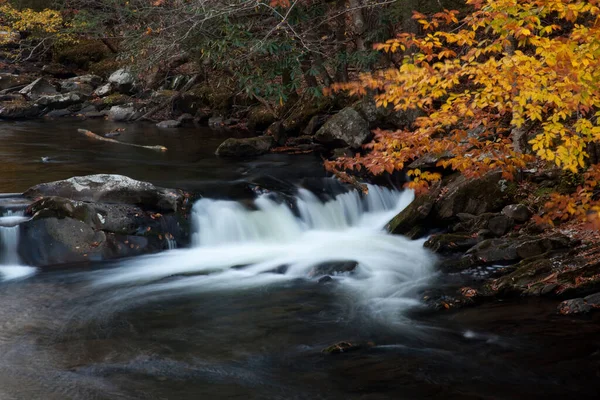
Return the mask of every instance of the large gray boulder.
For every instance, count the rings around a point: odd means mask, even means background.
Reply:
[[[46,196],[57,196],[74,200],[126,204],[138,205],[144,209],[167,212],[177,211],[184,199],[182,192],[177,190],[157,187],[150,183],[136,180],[121,175],[99,174],[97,175],[80,176],[64,180],[40,184],[28,189],[23,195],[29,198],[34,198]]]
[[[47,218],[27,221],[20,225],[19,240],[19,253],[22,259],[26,264],[39,266],[59,264],[67,262],[78,262],[92,260],[100,260],[104,258],[103,253],[106,248],[106,236],[104,232],[95,230],[85,223],[75,219],[68,218]]]
[[[367,122],[358,112],[353,109],[348,107],[343,109],[337,114],[333,116],[319,129],[315,135],[315,140],[330,147],[344,147],[359,148],[370,136],[369,126]]]
[[[52,196],[41,198],[28,206],[26,213],[28,220],[21,224],[19,245],[21,257],[27,264],[39,266],[79,262],[90,260],[103,260],[147,254],[170,248],[173,242],[185,245],[189,239],[189,225],[180,213],[159,214],[131,204],[103,203],[75,200],[59,197]]]
[[[108,82],[112,84],[119,92],[124,93],[130,93],[134,86],[135,82],[135,78],[131,72],[126,69],[122,68],[112,73],[108,79]]]
[[[260,136],[259,137],[247,138],[230,138],[223,142],[218,148],[215,153],[217,156],[228,157],[246,157],[262,155],[268,152],[275,142],[272,136]]]
[[[34,101],[38,99],[43,96],[49,96],[59,94],[54,85],[53,85],[44,78],[39,78],[34,81],[19,91],[19,93]]]
[[[131,120],[135,118],[137,114],[133,105],[115,105],[117,106],[112,106],[108,112],[108,117],[110,120],[119,122],[122,121],[127,121]]]
[[[52,109],[63,109],[75,104],[79,104],[84,102],[88,98],[84,94],[72,92],[73,93],[60,94],[43,96],[38,98],[36,102],[38,106],[46,107]]]

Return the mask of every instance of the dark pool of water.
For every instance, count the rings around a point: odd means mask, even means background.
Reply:
[[[0,400],[129,399],[173,400],[204,399],[366,399],[511,399],[596,398],[600,384],[600,313],[576,318],[556,315],[557,301],[539,299],[498,302],[463,310],[431,314],[417,311],[401,320],[378,319],[335,291],[335,285],[322,285],[312,281],[296,281],[257,289],[182,295],[138,304],[119,300],[123,290],[97,290],[92,284],[93,270],[106,265],[81,265],[41,272],[26,280],[0,283]],[[118,139],[143,144],[162,144],[171,150],[164,154],[90,141],[75,132],[79,126],[101,133],[118,126],[104,121],[0,123],[0,192],[19,192],[37,183],[91,173],[119,173],[168,187],[205,188],[207,184],[219,186],[265,174],[283,180],[322,174],[317,157],[272,156],[238,161],[220,159],[212,155],[225,134],[195,127],[163,132],[150,125],[123,125],[128,130]],[[363,344],[358,351],[326,356],[320,350],[340,340]]]
[[[555,312],[556,302],[535,300],[491,304],[475,308],[396,321],[385,321],[372,318],[336,294],[333,288],[312,282],[301,282],[255,290],[189,295],[137,305],[115,301],[118,293],[94,291],[86,281],[87,271],[43,273],[27,281],[3,284],[0,293],[0,398],[5,399],[341,399],[481,399],[590,398],[596,396],[600,374],[600,319],[598,315],[574,318],[558,317]],[[327,355],[321,353],[322,348],[340,341],[363,343],[362,349],[343,354]]]
[[[160,129],[151,123],[129,124],[98,120],[69,120],[52,121],[0,122],[0,193],[14,193],[21,192],[38,183],[69,178],[73,176],[102,173],[123,174],[135,179],[150,181],[157,185],[187,189],[202,189],[214,184],[222,186],[233,181],[267,175],[284,180],[293,180],[306,175],[313,176],[323,173],[319,158],[313,155],[302,156],[270,155],[258,159],[234,160],[216,157],[214,153],[219,144],[230,136],[241,135],[234,132],[214,131],[204,127],[187,127],[175,129]],[[126,128],[116,140],[144,145],[163,145],[169,149],[163,153],[145,149],[91,140],[77,132],[78,128],[87,129],[101,135],[117,128]]]

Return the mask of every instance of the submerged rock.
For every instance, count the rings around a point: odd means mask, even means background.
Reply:
[[[260,137],[246,138],[230,138],[224,141],[217,149],[215,154],[218,156],[227,157],[246,157],[262,155],[268,152],[274,144],[274,139],[270,136],[258,136]]]
[[[177,211],[184,199],[183,192],[176,190],[157,187],[150,183],[136,180],[120,175],[99,174],[97,175],[80,176],[64,180],[40,184],[29,189],[23,194],[27,197],[32,198],[43,196],[57,196],[74,200],[117,203],[138,205],[143,208],[158,211]]]
[[[370,131],[367,121],[361,117],[359,113],[353,109],[348,107],[342,110],[337,114],[333,116],[319,129],[315,135],[315,141],[322,143],[331,147],[345,147],[358,148],[367,140],[370,135]]]
[[[338,354],[356,350],[360,349],[362,346],[358,344],[354,344],[350,342],[339,342],[326,348],[322,350],[322,353],[327,354]]]
[[[167,121],[162,121],[156,124],[157,127],[160,128],[176,128],[181,126],[182,124],[182,122],[178,120],[165,120]]]

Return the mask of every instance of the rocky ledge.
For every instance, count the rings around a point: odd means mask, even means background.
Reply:
[[[138,181],[124,176],[103,174],[75,177],[65,180],[41,184],[28,189],[23,195],[33,202],[26,208],[26,216],[31,218],[20,225],[19,252],[23,261],[30,265],[43,266],[80,262],[88,260],[100,261],[156,252],[176,246],[186,246],[189,242],[189,225],[188,194],[180,190],[157,187],[150,183]]]
[[[500,173],[490,173],[478,179],[468,179],[458,175],[449,175],[427,194],[419,197],[389,223],[387,227],[390,232],[416,238],[430,235],[424,245],[438,255],[438,267],[443,274],[443,289],[431,289],[422,294],[423,300],[433,308],[446,310],[488,301],[518,296],[544,296],[565,301],[558,306],[558,312],[565,315],[590,312],[600,307],[600,261],[600,243],[595,237],[582,240],[577,231],[539,225],[531,219],[533,213],[529,206],[518,202],[520,198],[513,184],[503,180]]]

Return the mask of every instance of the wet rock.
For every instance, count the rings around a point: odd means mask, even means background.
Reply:
[[[349,107],[342,110],[337,114],[331,117],[317,132],[314,137],[316,141],[333,148],[338,147],[345,147],[358,148],[367,140],[370,135],[368,123],[362,118],[358,112]]]
[[[585,302],[595,308],[600,308],[600,292],[590,295],[589,295],[584,298]]]
[[[502,185],[500,172],[491,172],[480,178],[474,179],[468,179],[461,175],[456,178],[446,186],[446,190],[435,203],[434,212],[436,220],[450,220],[455,218],[458,213],[465,213],[477,215],[488,212],[494,212],[500,210],[509,200],[509,196]]]
[[[461,266],[468,267],[478,265],[503,264],[508,264],[542,255],[552,251],[568,249],[571,243],[570,239],[562,235],[557,235],[553,237],[532,237],[524,236],[516,238],[511,238],[507,237],[494,239],[487,239],[482,241],[468,250],[465,255],[455,267]]]
[[[136,112],[133,106],[129,106],[115,105],[117,106],[112,106],[108,112],[108,118],[113,121],[119,122],[124,121],[128,121],[134,119],[136,115]]]
[[[63,109],[73,105],[82,103],[88,97],[80,93],[71,92],[73,93],[62,94],[43,96],[39,97],[36,103],[39,106],[46,107],[52,109]]]
[[[181,121],[177,120],[165,120],[167,121],[162,121],[156,124],[157,127],[160,128],[166,128],[164,129],[171,128],[176,128],[181,126]]]
[[[322,353],[327,354],[338,354],[352,351],[360,349],[362,346],[348,342],[340,342],[326,348],[322,350]]]
[[[217,149],[215,154],[218,156],[227,157],[246,157],[262,155],[268,152],[275,142],[272,136],[260,136],[258,137],[237,139],[239,138],[230,138],[223,142]]]
[[[58,94],[58,92],[54,86],[44,78],[39,78],[18,92],[23,95],[32,100],[36,100],[44,96],[50,96]]]
[[[157,187],[150,183],[136,180],[120,175],[99,174],[75,177],[69,179],[41,184],[28,189],[23,195],[29,198],[36,198],[42,196],[57,196],[74,200],[115,203],[138,205],[144,209],[149,210],[173,212],[178,210],[184,199],[183,193],[177,190]]]
[[[319,284],[327,284],[333,282],[333,278],[330,276],[329,275],[321,277],[318,281]]]
[[[72,115],[72,114],[69,110],[65,109],[59,109],[57,110],[53,110],[46,114],[44,117],[50,119],[54,119],[66,117]]]
[[[445,255],[462,252],[466,251],[477,244],[477,238],[470,235],[452,234],[437,234],[439,235],[434,235],[424,243],[424,247],[428,248],[434,252]]]
[[[575,299],[567,300],[560,303],[557,308],[558,312],[563,315],[582,314],[590,312],[592,310],[592,306],[587,303],[584,299],[580,298]]]
[[[391,233],[404,235],[412,239],[420,237],[424,235],[428,228],[427,223],[439,192],[439,186],[433,188],[429,193],[418,196],[413,202],[390,221],[386,226],[386,230]]]
[[[134,76],[127,70],[122,68],[116,71],[109,76],[108,81],[115,89],[121,93],[128,94],[133,90],[135,82]]]
[[[466,252],[467,255],[473,255],[480,264],[495,264],[500,263],[504,264],[517,261],[521,258],[518,254],[516,247],[517,247],[516,243],[512,240],[504,238],[498,239],[487,239],[477,244]]]
[[[5,101],[0,103],[0,119],[23,119],[30,118],[38,116],[40,112],[39,108],[35,104],[21,100],[15,101]]]
[[[517,254],[522,258],[525,259],[537,256],[553,250],[568,249],[572,243],[571,239],[563,235],[558,234],[551,237],[534,238],[529,240],[520,239],[521,241],[516,247]]]
[[[498,237],[502,236],[508,232],[514,225],[514,221],[509,217],[505,215],[498,215],[489,219],[487,226],[487,229],[494,235]]]
[[[513,272],[496,279],[491,286],[494,291],[500,294],[513,294],[511,293],[521,294],[525,293],[532,285],[547,277],[553,270],[551,261],[545,258],[538,257],[521,261],[512,268]]]
[[[526,222],[531,218],[532,214],[528,207],[522,204],[510,204],[502,209],[502,213],[508,217],[513,219],[516,223],[522,223]]]
[[[320,264],[316,266],[310,271],[309,276],[315,276],[334,275],[353,272],[357,267],[358,263],[354,261],[342,261],[338,262],[331,262]]]
[[[47,218],[28,221],[20,224],[19,253],[26,264],[37,266],[51,265],[92,260],[100,260],[104,258],[103,253],[106,246],[106,235],[101,231],[96,231],[88,225],[78,220],[66,217],[68,218]]]

